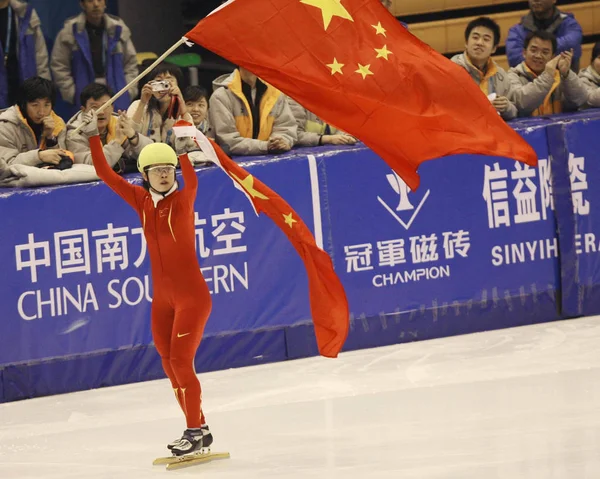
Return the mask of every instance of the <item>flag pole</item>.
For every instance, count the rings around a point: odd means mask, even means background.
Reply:
[[[103,111],[115,102],[119,98],[125,93],[135,84],[146,75],[166,58],[179,47],[184,44],[188,41],[184,36],[180,40],[171,47],[162,55],[158,58],[145,70],[141,73],[133,80],[98,109],[96,113],[100,113]],[[73,133],[78,133],[84,126],[84,122],[75,129]]]

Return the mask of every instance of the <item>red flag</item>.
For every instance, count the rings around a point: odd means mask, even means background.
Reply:
[[[207,157],[221,167],[239,189],[245,193],[257,213],[263,212],[284,232],[302,259],[307,272],[311,310],[319,352],[326,357],[336,357],[341,350],[348,334],[349,324],[349,307],[344,289],[335,271],[330,257],[318,247],[312,234],[300,217],[286,201],[227,156],[217,144],[207,138],[188,123],[181,121],[174,126],[174,132],[177,137],[193,137]]]
[[[201,21],[186,37],[256,74],[329,123],[360,139],[380,156],[415,190],[419,183],[417,168],[424,161],[454,154],[468,153],[507,157],[535,166],[537,159],[535,152],[518,134],[504,122],[486,97],[463,69],[433,50],[410,33],[376,0],[232,0]]]

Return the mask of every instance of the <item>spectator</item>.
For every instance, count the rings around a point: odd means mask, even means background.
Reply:
[[[495,53],[500,42],[500,27],[496,22],[487,17],[480,17],[470,22],[465,31],[465,52],[453,57],[453,61],[464,68],[478,85],[483,93],[492,99],[492,104],[505,120],[510,120],[516,118],[518,114],[516,106],[508,99],[509,95],[510,85],[507,74],[491,57]]]
[[[127,115],[132,118],[135,125],[136,131],[156,142],[165,142],[174,145],[172,128],[177,120],[184,119],[190,123],[194,123],[191,115],[187,113],[185,103],[179,86],[183,81],[183,75],[179,67],[166,63],[157,66],[148,76],[142,90],[141,99],[134,102],[129,108]]]
[[[194,126],[208,137],[214,138],[214,134],[210,125],[208,117],[208,94],[206,90],[199,86],[188,86],[184,91],[183,95],[187,111],[189,112],[193,120]]]
[[[600,42],[597,42],[594,46],[592,53],[591,64],[585,69],[580,72],[579,76],[586,87],[588,91],[588,100],[586,106],[591,107],[600,108]]]
[[[52,53],[51,66],[54,77],[63,99],[79,108],[78,102],[83,88],[92,83],[105,83],[113,91],[120,91],[138,75],[136,51],[131,38],[131,32],[122,19],[104,13],[106,6],[106,0],[79,0],[84,12],[67,20],[56,39]],[[115,106],[119,109],[126,110],[132,100],[137,94],[137,86],[133,86],[128,92],[117,100]]]
[[[392,6],[393,8],[392,0],[380,0],[383,6],[393,15],[393,13]],[[408,25],[404,22],[400,21],[400,22],[408,31]]]
[[[64,150],[66,131],[64,121],[53,112],[53,106],[55,101],[56,91],[51,81],[40,77],[33,77],[21,83],[18,95],[18,103],[5,111],[0,116],[0,159],[4,160],[9,164],[22,164],[32,166],[47,166],[58,165],[64,157],[68,157],[69,153]]]
[[[13,176],[11,171],[5,160],[1,159],[0,160],[0,181],[9,179],[9,178]]]
[[[386,9],[391,12],[392,10],[392,0],[381,0],[381,2]]]
[[[41,22],[34,8],[26,3],[19,0],[0,0],[0,58],[5,59],[0,64],[0,109],[6,108],[16,103],[19,85],[23,81],[34,76],[39,76],[47,79],[51,79],[48,63],[48,53],[44,37],[41,28]]]
[[[294,116],[298,127],[297,132],[298,139],[296,145],[310,147],[325,145],[351,145],[355,144],[357,140],[353,137],[345,133],[326,123],[294,100],[288,97],[287,100]]]
[[[557,40],[557,53],[574,51],[574,56],[572,64],[572,69],[577,72],[581,55],[582,28],[572,14],[562,12],[555,7],[556,0],[529,0],[530,12],[522,18],[520,23],[510,27],[506,44],[506,49],[509,65],[515,67],[524,61],[525,40],[528,34],[532,32],[544,31],[553,34]]]
[[[508,74],[511,85],[511,99],[516,105],[520,116],[531,116],[548,115],[579,108],[587,101],[587,91],[583,83],[575,73],[570,69],[573,56],[573,52],[564,52],[555,56],[557,46],[555,36],[544,31],[530,33],[526,39],[524,55],[525,61],[515,68],[511,68]]]
[[[98,115],[98,129],[103,146],[104,154],[110,166],[120,174],[137,171],[137,158],[142,148],[153,141],[135,132],[132,119],[123,114],[115,117],[112,105]],[[78,132],[74,133],[75,129],[82,124],[84,114],[97,109],[110,100],[112,94],[106,85],[94,83],[84,87],[80,97],[82,108],[67,124],[67,147],[74,155],[74,163],[93,165],[91,152],[88,137]]]
[[[239,67],[232,74],[220,76],[213,83],[215,91],[211,97],[209,112],[210,122],[214,129],[217,142],[232,155],[252,155],[275,154],[290,151],[297,138],[297,127],[295,119],[284,95],[273,87],[263,82],[249,71]]]

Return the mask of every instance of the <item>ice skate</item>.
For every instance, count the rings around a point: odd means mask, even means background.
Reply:
[[[213,442],[213,438],[208,426],[204,426],[197,430],[187,428],[180,440],[174,441],[167,446],[175,456],[210,454],[210,446]]]
[[[181,443],[184,439],[187,429],[183,434],[181,438],[178,438],[173,441],[167,445],[167,449],[172,450]],[[211,434],[207,425],[206,425],[201,428],[201,429],[206,437],[206,435],[210,436],[210,441],[212,444],[212,434]]]

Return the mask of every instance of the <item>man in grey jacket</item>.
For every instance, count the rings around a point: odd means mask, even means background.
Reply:
[[[154,142],[148,138],[136,132],[133,126],[133,121],[125,115],[115,116],[111,106],[98,115],[98,127],[103,146],[103,151],[109,165],[119,173],[137,171],[137,159],[143,147]],[[91,151],[88,137],[80,133],[74,133],[75,129],[83,122],[83,115],[89,111],[96,110],[112,97],[112,93],[105,85],[94,83],[85,87],[81,95],[82,110],[67,122],[67,136],[66,141],[67,149],[74,154],[74,164],[82,164],[93,165]]]
[[[594,46],[590,65],[579,73],[579,76],[588,91],[588,97],[587,104],[583,107],[589,107],[600,108],[600,42],[597,42]]]
[[[287,101],[296,120],[298,128],[298,139],[295,145],[303,147],[312,147],[326,145],[353,145],[357,143],[356,139],[331,125],[328,124],[307,109],[291,98],[287,96]]]
[[[249,71],[242,68],[235,70],[232,74],[219,77],[213,83],[215,91],[210,99],[209,116],[211,125],[213,126],[217,143],[231,155],[255,155],[276,154],[289,151],[297,140],[297,125],[285,95],[270,85],[263,82]]]
[[[516,67],[510,69],[508,74],[511,85],[511,100],[516,104],[520,117],[549,115],[578,109],[587,102],[588,92],[580,78],[571,69],[573,51],[563,52],[555,56],[557,48],[556,38],[551,34],[544,31],[531,32],[526,38],[524,51],[525,61]]]
[[[104,13],[106,6],[106,0],[79,0],[84,13],[67,19],[55,42],[51,58],[51,67],[55,81],[64,100],[79,107],[79,98],[83,88],[92,83],[105,83],[113,91],[119,91],[138,75],[136,50],[131,39],[131,32],[121,18]],[[126,110],[132,100],[137,94],[137,86],[133,86],[129,91],[115,102],[117,110]]]
[[[495,21],[487,17],[480,17],[470,22],[467,26],[465,32],[465,52],[453,57],[452,61],[463,67],[480,87],[481,91],[491,99],[492,103],[503,119],[508,120],[516,118],[518,113],[515,105],[508,99],[510,92],[510,83],[506,72],[492,60],[491,56],[495,53],[500,42],[500,27]]]

